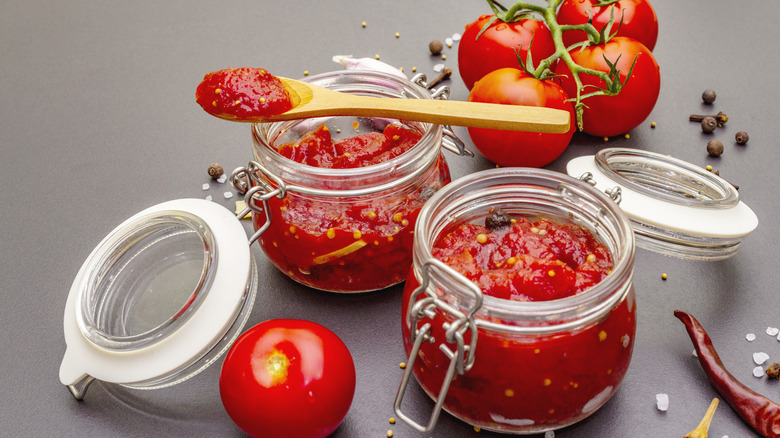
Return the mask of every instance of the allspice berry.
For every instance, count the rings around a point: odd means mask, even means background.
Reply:
[[[702,119],[701,124],[701,128],[704,133],[710,133],[714,131],[718,127],[718,123],[715,117],[707,116]]]
[[[704,103],[708,104],[712,104],[716,99],[716,93],[714,90],[708,89],[703,92],[702,97]]]
[[[432,55],[437,55],[441,53],[443,49],[443,45],[441,41],[437,40],[434,40],[429,43],[429,49]]]
[[[707,142],[707,151],[709,155],[714,157],[718,157],[724,152],[724,147],[721,141],[714,139]]]
[[[216,163],[212,163],[208,168],[208,173],[213,179],[217,179],[223,175],[224,174],[224,170],[223,168],[220,164]]]
[[[749,140],[749,136],[747,132],[743,131],[736,132],[735,139],[737,143],[737,144],[742,145],[746,144]]]

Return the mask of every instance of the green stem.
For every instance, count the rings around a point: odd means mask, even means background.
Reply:
[[[579,130],[583,129],[582,116],[584,105],[581,101],[588,97],[609,94],[603,90],[597,91],[583,95],[583,84],[579,74],[587,74],[595,76],[604,81],[607,85],[606,89],[611,89],[612,80],[607,73],[583,67],[575,63],[563,41],[562,35],[564,30],[580,30],[586,32],[591,40],[600,41],[600,33],[592,24],[588,23],[580,25],[562,25],[557,22],[556,12],[563,0],[547,0],[547,7],[537,5],[519,1],[514,4],[499,18],[503,21],[510,21],[519,12],[525,10],[531,11],[541,15],[550,30],[555,47],[555,53],[540,62],[537,68],[532,72],[535,77],[542,79],[547,73],[555,61],[559,59],[566,63],[570,70],[576,86],[576,95],[573,99],[575,109],[577,125]],[[532,69],[533,66],[526,66]]]

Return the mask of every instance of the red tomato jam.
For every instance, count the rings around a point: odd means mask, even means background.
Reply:
[[[281,144],[278,149],[282,155],[297,162],[323,168],[351,168],[362,167],[382,163],[400,155],[408,150],[420,140],[421,134],[397,124],[388,124],[382,132],[373,132],[338,140],[333,140],[327,127],[323,124],[314,131],[306,134],[296,142]]]
[[[574,423],[593,413],[611,397],[627,371],[632,353],[636,319],[633,287],[628,284],[629,292],[600,318],[587,324],[576,324],[563,330],[554,328],[539,334],[522,329],[530,324],[524,320],[501,321],[489,319],[490,323],[507,324],[500,328],[480,326],[478,317],[478,340],[475,350],[473,367],[463,375],[455,375],[447,394],[444,409],[464,421],[487,430],[527,434],[560,428]],[[498,228],[491,229],[481,224],[462,224],[441,234],[433,246],[432,254],[480,286],[484,294],[507,300],[534,301],[553,301],[583,293],[609,275],[612,263],[608,250],[585,228],[543,218],[534,220],[518,216]],[[437,398],[450,361],[435,343],[424,342],[414,365],[413,374],[431,398]],[[407,280],[404,296],[404,343],[407,354],[411,351],[410,329],[407,318],[410,295],[419,285],[413,271]],[[444,323],[454,318],[437,308],[430,335],[437,340],[445,339]],[[535,326],[548,324],[542,319]]]
[[[305,285],[323,290],[341,292],[355,292],[377,290],[402,282],[411,264],[414,227],[421,207],[429,197],[450,180],[449,170],[443,157],[439,156],[438,160],[416,181],[378,193],[359,197],[322,197],[298,195],[288,192],[284,199],[275,197],[269,200],[271,225],[260,237],[260,243],[270,260],[291,278]],[[332,139],[329,130],[323,125],[294,142],[280,145],[278,149],[283,156],[308,165],[327,168],[351,168],[375,165],[399,156],[417,143],[421,137],[417,132],[396,124],[390,124],[380,133],[369,133],[339,140]],[[265,224],[265,214],[254,214],[254,225],[256,230]]]
[[[573,224],[560,224],[544,218],[532,221],[524,217],[512,218],[498,210],[492,212],[487,221],[493,226],[464,224],[438,239],[433,248],[433,256],[451,266],[470,280],[478,284],[485,294],[505,299],[524,301],[550,300],[567,297],[583,291],[601,281],[613,266],[608,250],[594,238],[588,230]]]
[[[229,68],[206,74],[203,80],[198,86],[196,92],[196,100],[206,112],[217,117],[238,121],[284,113],[292,108],[292,103],[289,93],[280,79],[261,68],[241,67],[243,68]]]

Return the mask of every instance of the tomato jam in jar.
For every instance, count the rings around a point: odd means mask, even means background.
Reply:
[[[318,290],[349,293],[382,289],[404,281],[411,264],[414,227],[421,207],[432,195],[450,181],[449,169],[441,150],[443,145],[462,150],[462,144],[446,126],[379,118],[345,117],[324,117],[292,121],[252,125],[254,159],[247,168],[238,169],[233,176],[234,185],[252,187],[248,205],[253,211],[253,221],[261,247],[275,266],[295,281]],[[385,73],[350,70],[311,76],[307,81],[333,90],[376,97],[431,99],[431,94],[421,85]]]
[[[441,409],[472,425],[486,430],[517,434],[532,434],[558,429],[579,421],[596,412],[615,393],[630,365],[636,327],[636,311],[633,285],[634,237],[628,219],[612,199],[581,180],[542,169],[507,168],[486,170],[457,180],[433,196],[420,213],[415,231],[414,264],[405,287],[403,302],[403,335],[408,364],[395,404],[396,414],[421,432],[431,432]],[[430,420],[425,425],[403,413],[402,400],[412,374],[436,404]]]

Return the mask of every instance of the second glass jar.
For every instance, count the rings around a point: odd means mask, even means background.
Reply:
[[[470,424],[486,430],[517,434],[532,434],[561,428],[579,421],[595,412],[615,393],[628,368],[632,354],[636,325],[636,308],[632,282],[634,259],[634,237],[627,218],[612,200],[586,183],[562,174],[536,169],[506,168],[479,172],[457,180],[436,194],[420,213],[415,235],[414,264],[405,288],[403,303],[403,334],[408,363],[395,406],[397,415],[424,433],[432,432],[441,408]],[[586,228],[608,251],[614,264],[607,276],[594,286],[573,296],[547,301],[515,301],[484,295],[477,285],[432,255],[432,248],[439,237],[456,227],[484,222],[490,208],[499,209],[516,218],[545,218]],[[430,421],[422,422],[405,414],[402,409],[402,402],[411,374],[437,403]]]

